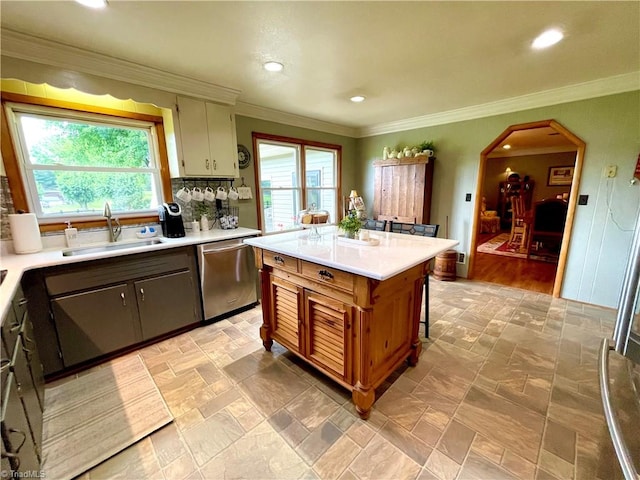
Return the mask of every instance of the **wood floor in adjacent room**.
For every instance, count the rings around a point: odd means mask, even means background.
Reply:
[[[473,280],[483,281],[522,289],[535,292],[552,294],[557,264],[535,260],[514,258],[484,253],[476,252]],[[485,238],[479,237],[478,245],[489,239],[493,235],[489,235]]]

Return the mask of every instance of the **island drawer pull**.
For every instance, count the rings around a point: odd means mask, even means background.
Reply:
[[[334,275],[330,272],[326,270],[319,270],[318,273],[318,277],[322,280],[329,281],[334,279]]]
[[[280,265],[284,265],[285,263],[285,261],[283,257],[277,255],[273,257],[275,263]]]

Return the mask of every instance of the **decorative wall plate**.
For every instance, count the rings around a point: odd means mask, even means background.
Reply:
[[[239,168],[242,169],[246,168],[249,166],[251,159],[251,155],[248,149],[243,145],[238,144],[238,160]]]

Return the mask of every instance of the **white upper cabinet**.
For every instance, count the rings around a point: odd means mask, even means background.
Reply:
[[[182,156],[181,163],[184,176],[213,177],[239,177],[239,170],[237,156],[237,146],[235,120],[231,107],[223,106],[199,100],[182,97],[178,97],[178,115],[180,126],[180,135],[182,147]]]

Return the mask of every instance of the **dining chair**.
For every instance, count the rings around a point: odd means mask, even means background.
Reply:
[[[363,229],[379,231],[385,231],[386,229],[387,221],[385,220],[380,220],[366,219],[362,227]]]
[[[430,237],[436,237],[438,232],[439,226],[438,224],[417,224],[409,223],[391,222],[391,232],[405,234],[416,235]]]
[[[439,224],[415,224],[395,222],[391,222],[390,232],[397,233],[430,237],[436,237],[439,229]],[[431,272],[431,266],[429,265],[424,281],[425,313],[425,318],[424,322],[425,326],[425,337],[429,339],[429,275]]]
[[[513,246],[517,246],[520,252],[528,252],[529,248],[530,232],[533,221],[533,217],[532,212],[526,210],[525,202],[523,196],[511,196],[512,212],[512,217],[511,230],[509,244]]]

